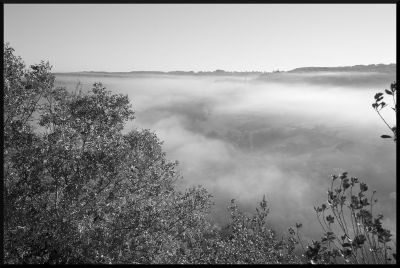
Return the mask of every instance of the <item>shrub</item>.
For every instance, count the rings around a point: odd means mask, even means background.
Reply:
[[[348,177],[347,172],[337,175],[332,175],[332,182],[328,192],[327,204],[323,204],[315,208],[318,221],[324,231],[324,235],[320,241],[314,241],[308,248],[305,254],[308,259],[315,263],[350,263],[355,264],[392,263],[396,260],[392,258],[390,243],[391,241],[391,235],[389,230],[383,228],[381,220],[384,216],[380,214],[374,217],[373,210],[373,205],[378,201],[374,198],[375,190],[372,194],[368,195],[368,187],[366,183],[362,182],[356,177]]]
[[[188,236],[198,237],[205,225],[205,218],[211,205],[210,196],[204,188],[192,188],[180,193],[174,189],[174,182],[180,178],[175,163],[167,161],[160,142],[154,134],[147,130],[134,130],[123,136],[121,131],[125,122],[135,117],[127,96],[110,94],[100,83],[95,83],[90,94],[73,94],[62,88],[54,88],[54,77],[50,72],[49,63],[42,63],[26,70],[21,59],[13,55],[13,49],[6,44],[4,50],[4,100],[4,130],[6,138],[4,144],[4,201],[5,205],[4,224],[4,263],[170,263],[191,261],[180,253],[181,246],[187,243]],[[36,112],[42,132],[36,131],[31,123]]]
[[[253,215],[249,216],[240,211],[234,199],[229,207],[230,215],[230,221],[222,230],[220,234],[220,240],[217,244],[215,261],[216,263],[241,264],[288,264],[301,263],[302,261],[294,252],[294,244],[292,239],[285,240],[277,238],[276,233],[268,227],[266,220],[269,210],[266,200],[265,195]]]

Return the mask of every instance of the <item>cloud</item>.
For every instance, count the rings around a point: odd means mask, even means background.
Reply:
[[[223,223],[228,215],[226,208],[232,198],[236,199],[240,207],[247,211],[252,211],[265,194],[272,210],[268,219],[275,230],[284,231],[297,222],[303,222],[303,233],[306,237],[317,239],[322,232],[315,217],[313,207],[326,202],[326,191],[331,182],[330,175],[346,171],[368,183],[371,190],[377,190],[378,205],[376,210],[384,212],[389,226],[395,226],[396,208],[392,193],[395,186],[396,171],[395,164],[396,151],[393,142],[381,139],[380,135],[387,133],[384,125],[371,107],[375,91],[370,88],[379,85],[382,90],[391,83],[381,76],[376,82],[365,85],[359,81],[360,77],[346,74],[342,80],[327,75],[316,78],[312,76],[293,74],[289,77],[282,74],[281,79],[247,80],[242,77],[219,77],[163,76],[115,78],[111,77],[98,78],[80,77],[82,83],[87,86],[99,79],[110,90],[116,93],[128,94],[136,113],[135,121],[128,123],[125,130],[133,128],[151,128],[163,142],[168,159],[180,161],[179,167],[184,178],[180,183],[179,188],[202,184],[213,194],[215,204],[213,216],[216,221]],[[63,77],[64,81],[76,81],[76,77]],[[394,115],[387,114],[389,122],[394,122]]]

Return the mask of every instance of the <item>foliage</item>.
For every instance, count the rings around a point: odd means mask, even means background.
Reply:
[[[392,138],[396,143],[397,137],[397,132],[396,127],[395,125],[391,127],[386,121],[382,115],[381,115],[380,111],[388,105],[383,101],[384,95],[385,94],[381,92],[379,92],[374,95],[375,102],[371,105],[378,114],[387,127],[388,127],[393,134],[393,137],[389,135],[381,135],[382,138]],[[390,89],[385,89],[385,91],[386,95],[391,96],[393,101],[393,104],[394,106],[390,108],[397,114],[397,107],[396,100],[397,90],[397,86],[396,82],[392,82],[390,86]]]
[[[325,234],[320,241],[313,241],[303,253],[311,263],[330,264],[346,263],[355,264],[387,264],[396,262],[396,253],[392,253],[391,242],[391,235],[389,230],[383,228],[381,221],[383,217],[382,213],[374,217],[373,210],[373,205],[378,201],[374,198],[375,190],[369,197],[367,193],[368,189],[367,183],[362,182],[356,177],[348,177],[347,172],[337,175],[332,175],[332,182],[330,187],[327,192],[328,196],[327,203],[314,208],[319,222]],[[300,242],[299,232],[299,228],[297,228],[297,236]]]
[[[123,136],[121,131],[125,122],[134,118],[127,96],[113,95],[99,83],[95,83],[90,94],[73,94],[62,88],[54,88],[54,77],[47,62],[32,66],[26,71],[21,59],[13,55],[13,49],[6,44],[4,50],[4,86],[5,90],[4,117],[4,176],[5,180],[4,195],[5,208],[4,237],[5,263],[151,263],[179,261],[177,252],[189,235],[197,235],[205,223],[205,217],[211,205],[210,196],[203,188],[192,188],[182,193],[174,190],[174,182],[180,177],[176,170],[176,163],[168,162],[161,148],[161,143],[154,134],[147,130],[134,130]],[[34,131],[32,122],[34,112],[39,119],[38,125],[45,131]]]
[[[240,211],[233,199],[229,208],[231,218],[229,223],[225,226],[221,233],[221,238],[216,247],[215,260],[216,263],[240,264],[289,264],[302,263],[302,259],[294,254],[295,245],[292,239],[285,240],[277,238],[275,232],[268,227],[266,220],[269,210],[266,200],[264,196],[258,207],[253,215],[249,216]]]

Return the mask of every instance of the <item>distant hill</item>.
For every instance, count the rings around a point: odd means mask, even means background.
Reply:
[[[385,73],[389,74],[396,73],[396,64],[372,64],[370,65],[357,65],[353,66],[331,67],[304,67],[298,68],[288,71],[280,71],[278,70],[271,72],[250,71],[246,72],[230,71],[226,71],[218,69],[214,71],[201,71],[197,72],[191,71],[171,71],[167,72],[159,71],[141,71],[119,72],[86,71],[79,72],[75,72],[55,73],[57,75],[70,75],[109,76],[122,75],[120,76],[135,75],[168,75],[213,76],[255,76],[268,76],[272,74],[293,73],[300,73],[327,72],[366,72]]]
[[[361,65],[338,67],[308,67],[298,68],[285,72],[261,75],[256,79],[259,81],[266,81],[278,83],[304,83],[323,86],[325,85],[338,86],[348,86],[362,88],[366,88],[387,86],[390,83],[396,80],[396,64],[376,64],[372,65]]]
[[[382,64],[360,65],[351,66],[333,67],[304,67],[298,68],[288,71],[288,73],[297,73],[318,72],[370,72],[391,73],[395,73],[396,71],[396,64],[392,63],[393,64]]]
[[[101,75],[105,76],[114,75],[182,75],[211,76],[209,75],[216,76],[224,76],[247,75],[258,75],[268,73],[266,72],[259,72],[255,71],[249,72],[230,72],[222,70],[217,70],[213,71],[201,71],[197,72],[191,71],[171,71],[167,72],[157,71],[141,71],[119,72],[111,72],[93,71],[71,72],[55,73],[53,74],[60,75]]]

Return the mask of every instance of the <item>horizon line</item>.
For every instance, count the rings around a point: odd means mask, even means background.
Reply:
[[[189,71],[179,70],[164,71],[156,70],[143,70],[121,71],[92,71],[94,70],[88,71],[62,71],[52,72],[57,74],[66,73],[132,73],[139,72],[168,73],[172,73],[176,72],[185,73],[191,73],[195,74],[202,73],[219,73],[217,72],[224,73],[264,73],[285,72],[289,72],[297,69],[314,68],[345,68],[364,67],[383,66],[398,65],[395,63],[390,63],[386,64],[382,63],[377,63],[373,64],[360,64],[352,65],[330,66],[308,66],[298,67],[288,70],[284,70],[278,68],[271,71],[252,70],[244,71],[232,71],[220,69],[210,70],[206,71],[204,70],[200,71],[196,71],[190,70]]]

